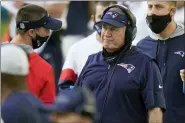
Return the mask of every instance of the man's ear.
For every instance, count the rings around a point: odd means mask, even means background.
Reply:
[[[95,15],[91,15],[91,19],[93,22],[94,24],[95,22]]]
[[[33,37],[35,36],[35,32],[34,29],[30,29],[27,31],[30,36]]]
[[[171,11],[170,15],[174,17],[176,12],[176,8],[172,8]]]

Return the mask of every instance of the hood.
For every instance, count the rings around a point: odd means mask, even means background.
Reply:
[[[152,39],[156,40],[160,39],[161,40],[167,40],[167,39],[176,37],[184,34],[185,33],[184,26],[183,24],[179,23],[177,23],[177,27],[173,34],[168,38],[164,39],[162,37],[161,38],[159,34],[156,34],[152,32],[150,28],[148,28],[149,34],[149,35]]]
[[[15,44],[21,47],[28,53],[32,53],[34,51],[32,47],[30,45],[22,44]],[[9,42],[10,41],[6,41],[2,43],[1,44],[1,45],[12,44],[14,44]]]

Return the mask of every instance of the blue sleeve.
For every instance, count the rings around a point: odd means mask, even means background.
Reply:
[[[75,87],[78,86],[82,86],[82,84],[83,76],[90,61],[90,56],[89,56],[80,74],[76,82],[75,83]]]
[[[141,80],[142,82],[142,95],[144,102],[145,106],[147,110],[151,108],[158,107],[164,110],[166,109],[165,100],[163,92],[163,87],[162,78],[158,67],[156,63],[152,60],[151,60],[146,63],[145,64],[145,68],[143,72],[144,72],[143,80]]]
[[[136,46],[139,47],[141,47],[143,45],[144,41],[142,40],[138,42]]]

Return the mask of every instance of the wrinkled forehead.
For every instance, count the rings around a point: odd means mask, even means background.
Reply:
[[[108,28],[119,28],[117,27],[105,22],[103,22],[102,25],[107,27]]]
[[[58,116],[64,117],[71,116],[76,116],[77,115],[78,117],[79,114],[72,112],[54,112],[52,113]]]
[[[123,29],[127,27],[125,26],[121,27],[117,27],[105,22],[104,23],[103,21],[102,26],[110,29],[119,29],[123,28]]]
[[[161,6],[170,6],[170,2],[168,1],[147,1],[148,6],[149,5],[158,6],[160,5]]]

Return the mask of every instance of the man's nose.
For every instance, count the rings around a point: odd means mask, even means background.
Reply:
[[[155,8],[153,7],[152,7],[149,12],[148,15],[156,15],[156,13],[157,13]]]

